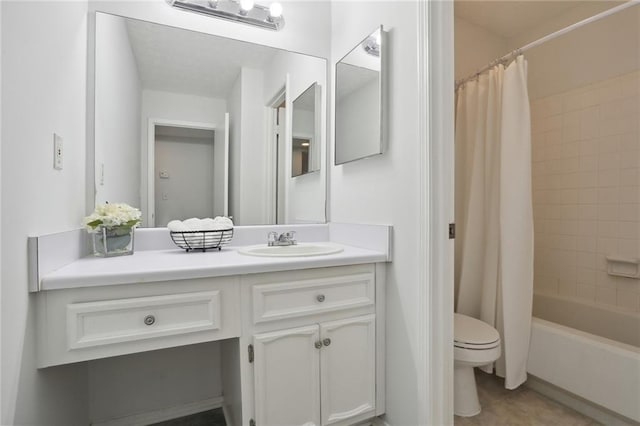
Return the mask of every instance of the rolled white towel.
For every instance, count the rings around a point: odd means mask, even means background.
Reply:
[[[234,225],[232,220],[230,218],[222,216],[217,216],[214,220],[214,221],[217,225],[221,225],[224,227],[220,229],[223,229],[233,228]]]
[[[178,220],[172,220],[167,224],[167,228],[172,232],[182,232],[190,230],[188,228],[182,221]]]
[[[216,225],[217,225],[214,219],[208,218],[206,218],[201,220],[202,231],[203,230],[207,231],[212,230],[216,230]]]
[[[202,223],[201,219],[197,218],[191,218],[184,221],[183,222],[184,225],[191,231],[195,231],[202,230]]]

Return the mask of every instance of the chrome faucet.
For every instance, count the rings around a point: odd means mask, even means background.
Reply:
[[[288,246],[297,244],[295,237],[296,231],[290,231],[283,233],[279,235],[274,231],[268,234],[268,246]]]

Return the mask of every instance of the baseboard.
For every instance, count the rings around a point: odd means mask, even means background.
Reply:
[[[92,426],[143,426],[159,422],[186,416],[197,413],[223,407],[224,397],[216,397],[194,402],[147,412],[141,413],[104,421],[94,422],[91,423]]]
[[[530,374],[528,376],[525,386],[551,399],[599,422],[608,426],[640,426],[640,423],[623,416],[578,396]]]

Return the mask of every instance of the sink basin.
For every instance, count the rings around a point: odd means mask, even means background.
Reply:
[[[238,249],[238,252],[245,255],[269,257],[293,257],[316,256],[326,255],[338,253],[343,251],[343,247],[330,243],[299,243],[295,245],[285,246],[268,246],[265,244],[249,246]]]

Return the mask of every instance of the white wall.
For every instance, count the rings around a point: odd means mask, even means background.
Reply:
[[[329,82],[327,75],[327,62],[321,58],[306,56],[294,55],[287,52],[280,52],[274,58],[265,71],[264,105],[267,105],[284,85],[287,73],[290,78],[289,82],[290,86],[286,101],[286,107],[292,110],[292,102],[316,81],[320,86],[320,109],[323,113],[319,124],[320,128],[320,171],[291,179],[291,164],[287,164],[286,174],[289,178],[287,195],[288,199],[286,217],[288,223],[324,222],[327,220],[325,211],[326,191],[327,138],[326,134],[327,124],[326,118],[328,91],[329,87],[322,87],[323,80]],[[291,149],[289,140],[286,149]]]
[[[393,242],[394,260],[387,268],[387,351],[386,370],[387,390],[386,394],[387,422],[392,425],[419,425],[419,407],[427,402],[417,400],[418,318],[418,264],[424,259],[418,259],[419,200],[418,163],[420,148],[418,142],[418,95],[415,84],[418,80],[417,45],[417,3],[385,1],[367,3],[367,8],[358,2],[336,2],[332,4],[332,65],[381,24],[389,31],[388,44],[392,57],[388,68],[389,98],[384,108],[389,112],[388,148],[383,155],[339,166],[331,166],[330,191],[331,221],[388,224],[394,225]]]
[[[115,202],[128,204],[140,208],[140,143],[141,85],[135,57],[132,50],[124,20],[110,15],[100,14],[96,18],[95,81],[95,125],[96,203]]]
[[[88,420],[86,363],[52,369],[37,370],[35,366],[35,297],[27,292],[27,236],[36,235],[78,228],[85,213],[85,132],[87,40],[87,5],[83,2],[20,2],[4,1],[2,5],[2,21],[0,26],[2,45],[2,163],[1,167],[2,225],[2,321],[2,424],[86,425]],[[52,168],[53,132],[64,137],[64,169],[58,172]]]
[[[241,208],[241,200],[240,196],[241,182],[241,122],[242,118],[241,109],[241,88],[242,82],[241,75],[238,76],[227,98],[228,111],[229,113],[229,178],[229,215],[233,216],[234,221],[238,223],[241,219],[239,216]]]
[[[236,225],[254,225],[267,223],[267,212],[265,207],[266,183],[266,158],[267,154],[263,95],[263,71],[243,67],[227,99],[229,107],[230,120],[230,213]]]
[[[181,136],[156,136],[155,151],[155,217],[157,226],[165,226],[171,219],[183,220],[194,217],[200,218],[213,217],[214,197],[214,139],[179,137]],[[161,170],[169,174],[168,178],[159,178]]]
[[[146,212],[146,201],[149,195],[147,190],[148,174],[148,125],[149,119],[160,119],[189,122],[214,124],[219,129],[224,129],[224,117],[227,110],[227,101],[222,99],[176,93],[158,91],[145,89],[142,94],[141,133],[141,150],[143,161],[141,167],[141,188],[143,213]],[[224,141],[221,132],[215,143],[221,145]],[[166,226],[166,223],[156,222],[156,226]],[[221,168],[222,164],[216,163],[215,167]],[[221,199],[220,195],[216,194],[216,199]]]
[[[97,360],[89,362],[90,414],[91,422],[107,421],[116,418],[204,400],[222,395],[221,380],[220,347],[218,341],[201,344]]]
[[[234,223],[241,225],[258,225],[267,223],[265,206],[266,182],[266,158],[267,154],[263,95],[263,71],[244,67],[241,71],[241,99],[240,103],[241,111],[240,156],[240,194],[241,204],[238,216],[234,216]]]
[[[492,61],[508,53],[508,47],[506,39],[487,30],[460,18],[456,17],[454,21],[455,37],[455,79],[458,80],[469,76]]]

